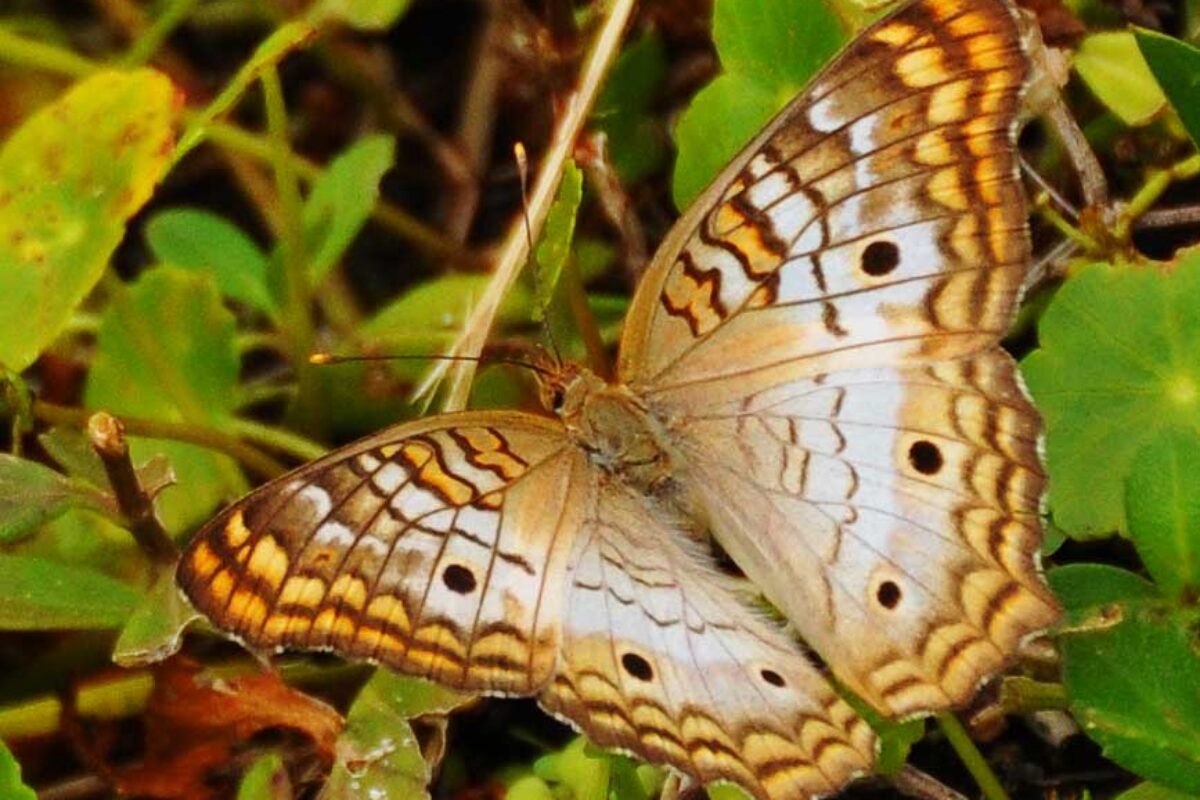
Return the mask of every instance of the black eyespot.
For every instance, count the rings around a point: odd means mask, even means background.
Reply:
[[[448,589],[459,594],[468,594],[476,588],[476,580],[474,575],[468,568],[455,564],[451,564],[444,569],[442,576],[443,582]]]
[[[762,669],[760,674],[764,681],[776,687],[783,687],[785,684],[783,677],[773,670],[767,669]]]
[[[890,273],[899,265],[900,253],[896,244],[890,241],[883,240],[873,242],[864,249],[861,256],[861,266],[863,271],[869,275],[878,277]]]
[[[652,680],[654,675],[653,670],[649,662],[639,655],[632,653],[627,653],[622,656],[621,661],[623,667],[629,675],[639,680],[646,682]]]
[[[551,399],[551,411],[556,412],[560,412],[565,401],[565,392],[563,388],[558,386],[554,386],[551,389],[550,401]]]
[[[943,465],[943,457],[939,448],[931,442],[924,440],[919,440],[911,445],[908,456],[912,467],[917,471],[926,475],[933,475],[940,471]]]
[[[898,585],[891,581],[885,581],[878,587],[876,595],[878,601],[885,609],[892,610],[897,606],[901,598],[901,591]]]

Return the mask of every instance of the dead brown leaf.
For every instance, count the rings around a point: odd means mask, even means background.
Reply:
[[[119,774],[117,788],[122,796],[153,798],[161,800],[210,800],[229,796],[238,776],[250,739],[266,731],[279,731],[301,741],[308,756],[327,768],[334,760],[334,746],[344,724],[342,717],[329,706],[286,685],[274,671],[220,678],[202,670],[197,662],[178,656],[163,663],[156,672],[156,682],[146,713],[146,749],[144,762]]]

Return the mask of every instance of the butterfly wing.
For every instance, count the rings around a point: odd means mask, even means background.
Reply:
[[[1055,621],[1058,609],[1037,572],[1043,478],[1037,444],[1041,424],[998,340],[1008,326],[1028,268],[1030,252],[1016,146],[1018,111],[1028,78],[1027,31],[1008,0],[916,0],[864,32],[738,157],[667,237],[634,301],[622,343],[620,375],[666,425],[685,462],[685,475],[722,545],[844,681],[883,711],[900,715],[961,704],[1010,657],[1020,640]]]
[[[883,712],[900,715],[961,705],[1012,658],[1023,639],[1054,624],[1059,608],[1039,574],[1040,502],[1045,482],[1039,459],[1040,420],[1017,383],[1013,360],[997,350],[976,357],[920,368],[876,368],[838,372],[782,385],[691,417],[679,429],[682,445],[718,537],[733,558],[782,611],[845,683]]]
[[[221,628],[256,648],[333,650],[346,657],[367,658],[406,673],[434,679],[455,688],[531,695],[549,680],[558,656],[565,564],[580,521],[583,458],[554,420],[509,412],[468,412],[400,425],[330,454],[262,487],[223,511],[197,534],[180,561],[177,580],[196,608]]]
[[[709,781],[734,781],[764,800],[808,797],[832,791],[871,766],[875,737],[791,640],[743,604],[702,559],[679,544],[687,535],[659,517],[650,502],[594,468],[554,421],[512,412],[467,412],[401,425],[332,454],[264,486],[224,511],[198,533],[181,559],[177,579],[195,606],[219,627],[255,647],[331,650],[461,688],[512,694],[540,693],[542,705],[575,723],[601,745],[618,747]]]
[[[835,692],[793,640],[745,606],[708,562],[686,545],[686,536],[644,498],[601,475],[570,559],[559,669],[539,701],[549,710],[573,721],[598,745],[630,751],[650,761],[669,764],[706,782],[731,780],[762,800],[797,800],[830,793],[872,766],[875,742],[871,729]]]
[[[1029,68],[1021,22],[1007,0],[917,0],[864,32],[736,158],[671,231],[653,261],[633,301],[621,345],[620,378],[650,400],[681,407],[722,393],[733,398],[750,388],[847,368],[921,362],[967,355],[993,345],[1007,327],[1028,267],[1030,248],[1015,144],[1017,115]]]

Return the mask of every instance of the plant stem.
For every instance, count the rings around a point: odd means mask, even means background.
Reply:
[[[286,471],[285,467],[273,458],[255,447],[223,432],[194,423],[179,423],[160,420],[144,419],[120,415],[121,421],[130,435],[186,442],[224,453],[238,460],[254,473],[267,478],[275,477]],[[48,424],[84,429],[94,410],[61,406],[41,400],[34,400],[32,407],[34,417]]]
[[[120,421],[106,412],[98,412],[88,419],[87,430],[92,448],[100,458],[121,512],[127,523],[127,527],[142,551],[160,566],[173,565],[178,558],[179,552],[172,539],[163,528],[155,513],[153,500],[143,486],[131,459],[124,427]]]
[[[1017,676],[1005,678],[1001,684],[1000,701],[1002,706],[1007,713],[1019,714],[1045,710],[1064,710],[1069,707],[1065,688],[1062,684],[1038,681]]]
[[[379,199],[372,210],[372,218],[390,231],[432,257],[446,259],[460,266],[478,270],[484,266],[479,256],[449,240],[436,230],[397,206]],[[215,144],[262,162],[269,162],[272,157],[272,144],[268,138],[225,122],[208,122],[206,135]],[[311,184],[318,180],[324,172],[321,166],[293,152],[292,163],[296,173],[305,183]]]
[[[1052,204],[1048,194],[1042,193],[1036,198],[1034,204],[1035,211],[1044,219],[1067,238],[1076,243],[1086,252],[1094,254],[1100,252],[1102,248],[1098,242],[1063,217]]]
[[[77,78],[86,76],[100,68],[101,64],[81,56],[69,50],[17,35],[0,26],[0,60],[17,66],[46,71]]]
[[[603,22],[586,56],[575,89],[562,100],[563,115],[556,125],[529,197],[527,230],[524,220],[518,217],[511,225],[497,256],[494,276],[466,323],[462,333],[450,351],[450,355],[479,358],[504,297],[521,272],[529,253],[529,238],[536,239],[543,225],[561,180],[563,167],[588,116],[604,78],[620,47],[623,33],[634,9],[634,0],[609,0],[603,15]],[[416,390],[417,397],[430,397],[447,372],[451,363],[455,363],[444,408],[449,411],[465,408],[477,364],[471,361],[452,362],[447,360],[435,366]]]
[[[946,738],[980,789],[985,800],[1009,800],[1009,796],[957,717],[952,712],[945,712],[937,715],[936,720]]]
[[[266,425],[247,419],[235,418],[232,423],[233,430],[242,438],[272,449],[287,453],[305,461],[317,459],[326,454],[327,450],[324,446],[302,436],[280,428]]]
[[[121,61],[122,66],[130,67],[143,64],[153,56],[178,25],[182,23],[198,0],[171,0],[150,26],[145,29],[127,51]]]
[[[607,378],[611,375],[606,352],[600,332],[588,301],[586,290],[576,261],[572,258],[568,258],[562,275],[562,279],[573,319],[581,335],[587,354],[589,367],[599,376]]]
[[[272,63],[260,76],[272,147],[271,158],[274,170],[276,190],[282,211],[280,241],[285,289],[283,315],[292,364],[297,376],[298,394],[292,410],[300,427],[310,431],[319,431],[322,423],[320,389],[308,360],[315,344],[315,331],[312,316],[311,289],[306,260],[303,220],[303,201],[288,138],[288,120],[281,82],[276,67]]]
[[[1189,179],[1200,175],[1200,154],[1196,154],[1170,167],[1152,172],[1143,185],[1130,200],[1117,224],[1115,234],[1119,241],[1127,241],[1134,222],[1150,209],[1174,182]]]

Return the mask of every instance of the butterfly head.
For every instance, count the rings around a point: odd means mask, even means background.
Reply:
[[[604,381],[584,367],[568,362],[541,365],[545,368],[537,372],[541,402],[546,409],[567,421],[579,415],[588,397],[605,386]]]

